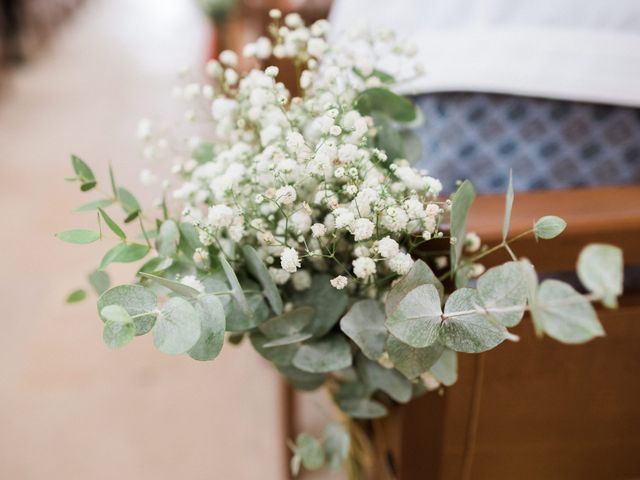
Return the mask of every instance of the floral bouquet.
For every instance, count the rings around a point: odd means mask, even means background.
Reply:
[[[77,229],[60,232],[57,237],[71,243],[91,243],[115,235],[116,244],[107,251],[89,280],[100,295],[97,304],[107,346],[118,348],[149,332],[158,350],[173,355],[186,354],[199,361],[214,360],[225,343],[248,341],[296,390],[328,389],[340,413],[338,421],[328,425],[321,439],[302,432],[292,444],[292,471],[348,464],[353,478],[360,478],[362,442],[353,426],[359,421],[385,416],[392,407],[456,382],[457,352],[480,353],[518,338],[509,332],[529,312],[536,332],[566,343],[581,343],[604,334],[591,301],[613,309],[622,290],[622,251],[610,245],[590,245],[578,256],[577,273],[587,293],[582,295],[570,285],[550,278],[539,283],[534,267],[514,253],[512,243],[525,234],[548,240],[562,233],[566,222],[552,215],[538,219],[529,231],[510,239],[509,221],[514,195],[511,186],[507,190],[502,242],[494,246],[483,246],[476,234],[464,232],[467,215],[476,194],[470,181],[463,181],[449,198],[443,197],[441,182],[413,166],[422,151],[411,128],[421,119],[411,100],[394,93],[394,87],[422,72],[411,60],[415,50],[389,32],[370,33],[364,30],[327,42],[328,23],[322,20],[306,27],[298,14],[282,15],[274,9],[270,35],[247,45],[243,53],[257,65],[272,58],[293,64],[298,84],[295,95],[278,81],[279,69],[273,65],[238,74],[236,53],[225,51],[206,68],[210,83],[187,82],[176,91],[187,104],[186,120],[198,134],[175,142],[148,121],[141,122],[138,133],[145,143],[144,155],[157,163],[173,157],[173,177],[162,182],[162,197],[152,212],[144,211],[134,196],[111,177],[111,193],[78,208],[98,214],[96,230]],[[105,269],[112,263],[143,261],[133,283],[111,287]],[[93,191],[97,183],[91,168],[73,155],[74,178],[82,191]],[[513,260],[485,271],[480,259],[498,249],[505,249]],[[123,223],[140,226],[137,237],[124,231]],[[150,184],[157,176],[146,168],[141,179]],[[122,223],[106,210],[120,206]],[[84,289],[71,293],[69,302],[83,299]],[[383,70],[381,65],[396,65],[396,71]]]

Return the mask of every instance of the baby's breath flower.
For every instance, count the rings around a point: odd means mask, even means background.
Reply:
[[[275,193],[275,197],[276,201],[285,205],[289,205],[293,203],[297,198],[297,194],[295,188],[289,185],[277,189]]]
[[[325,235],[327,230],[327,229],[324,224],[318,223],[316,223],[311,226],[311,230],[314,237],[319,238]]]
[[[360,278],[365,280],[376,273],[376,265],[373,259],[366,257],[359,257],[352,261],[353,266],[353,270],[356,277]]]
[[[477,252],[480,248],[481,244],[481,240],[479,236],[474,232],[470,232],[465,235],[464,246],[466,251],[470,253]]]
[[[347,286],[348,282],[348,279],[344,276],[340,275],[330,280],[330,284],[335,288],[338,290],[342,290],[343,289]]]
[[[409,272],[409,271],[413,265],[413,260],[410,254],[404,253],[399,253],[392,257],[389,261],[389,268],[396,273],[400,275],[404,275]]]
[[[284,271],[291,273],[295,273],[299,267],[300,269],[301,263],[297,251],[293,248],[285,248],[282,252],[280,257],[281,259],[281,266]]]
[[[201,293],[204,293],[205,288],[201,281],[197,279],[197,277],[193,275],[187,275],[180,278],[180,283],[181,283],[196,290]]]
[[[393,257],[398,254],[399,250],[399,246],[397,242],[393,239],[388,236],[386,236],[378,241],[377,249],[380,255],[384,258],[389,258]]]

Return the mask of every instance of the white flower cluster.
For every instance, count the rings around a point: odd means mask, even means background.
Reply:
[[[322,271],[332,273],[334,288],[373,288],[377,280],[405,274],[412,266],[412,249],[435,236],[447,205],[437,200],[442,184],[424,171],[418,171],[402,158],[389,158],[388,153],[372,146],[376,130],[373,119],[360,113],[353,105],[357,96],[368,88],[383,86],[375,61],[391,54],[406,62],[414,51],[387,33],[376,35],[363,31],[350,35],[345,42],[330,43],[325,39],[329,24],[322,19],[307,28],[296,13],[283,17],[276,11],[271,13],[276,22],[271,29],[273,39],[262,37],[245,47],[244,56],[263,61],[271,57],[290,59],[302,69],[298,79],[300,92],[296,97],[277,79],[278,69],[269,65],[265,70],[254,68],[242,77],[236,70],[238,55],[227,50],[206,66],[213,85],[189,84],[181,93],[188,102],[207,101],[213,126],[208,142],[199,137],[189,140],[190,156],[177,159],[175,169],[183,183],[171,193],[185,205],[184,218],[196,224],[202,244],[222,248],[229,242],[252,244],[265,261],[276,283],[300,290],[310,286],[309,272]],[[138,134],[148,142],[153,142],[152,126],[144,122]],[[202,252],[198,252],[198,261],[202,262]],[[145,172],[145,181],[153,176]]]

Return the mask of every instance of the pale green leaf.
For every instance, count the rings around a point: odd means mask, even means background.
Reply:
[[[137,261],[145,257],[149,251],[148,245],[133,243],[127,244],[121,243],[111,249],[106,253],[101,261],[99,268],[101,270],[105,269],[110,263],[129,263]]]
[[[301,457],[303,465],[306,469],[313,470],[320,468],[324,463],[325,455],[323,448],[317,439],[306,433],[300,433],[296,440],[296,454]]]
[[[101,295],[97,302],[98,312],[101,312],[104,307],[111,305],[118,305],[124,308],[133,319],[137,336],[148,332],[153,326],[156,316],[156,309],[157,299],[155,294],[148,289],[140,285],[119,285],[108,290]]]
[[[538,291],[537,308],[534,312],[537,321],[547,335],[563,343],[575,344],[584,343],[594,338],[605,334],[592,305],[569,284],[549,278],[541,283]]]
[[[617,308],[617,297],[623,294],[623,255],[621,249],[612,245],[598,244],[591,244],[584,248],[580,253],[577,264],[577,273],[580,280],[585,287],[591,292],[601,297],[604,305],[610,308]]]
[[[349,434],[342,425],[336,422],[331,422],[324,428],[324,439],[323,446],[326,454],[327,464],[331,469],[336,470],[341,467],[348,457],[350,448],[350,436]]]
[[[395,368],[411,381],[430,369],[440,357],[443,351],[443,346],[437,342],[428,347],[422,348],[414,348],[404,343],[390,335],[387,339],[386,347],[389,357]]]
[[[507,327],[514,327],[522,320],[526,303],[528,288],[526,282],[526,273],[524,269],[528,267],[525,263],[511,261],[490,269],[479,278],[477,284],[477,290],[483,306],[490,311],[490,315],[500,323]],[[516,311],[500,312],[500,308],[509,308],[511,307],[521,307]],[[498,311],[491,311],[493,309]]]
[[[55,236],[59,239],[68,243],[79,244],[85,244],[92,243],[100,239],[100,234],[96,231],[85,229],[74,229],[57,233]]]
[[[312,373],[324,373],[349,367],[352,363],[352,355],[350,345],[343,335],[331,335],[319,340],[302,345],[296,353],[293,359],[293,366],[301,370]]]
[[[110,288],[110,280],[109,275],[104,271],[100,270],[96,270],[90,274],[88,278],[90,284],[98,295],[101,295]]]
[[[446,386],[450,386],[456,383],[458,376],[458,369],[457,352],[447,348],[445,348],[437,362],[430,368],[430,371],[436,379]]]
[[[86,212],[95,211],[99,208],[105,208],[113,204],[113,199],[102,199],[86,203],[82,205],[75,210],[77,212]]]
[[[512,209],[514,198],[513,180],[512,175],[512,169],[509,172],[509,178],[507,191],[505,201],[505,212],[503,226],[503,241],[507,239],[509,228]]]
[[[369,115],[374,112],[382,112],[398,122],[410,122],[416,119],[416,109],[412,102],[406,97],[396,94],[387,88],[381,87],[374,87],[363,91],[359,94],[354,103],[354,108],[364,115]]]
[[[233,269],[226,259],[225,255],[221,252],[219,255],[219,260],[231,289],[232,295],[239,307],[246,316],[250,317],[253,315],[238,279]]]
[[[254,348],[262,357],[271,362],[278,367],[286,367],[291,366],[293,358],[299,347],[299,344],[292,344],[274,347],[265,347],[265,344],[269,343],[270,339],[265,336],[260,332],[258,330],[251,332],[250,340]]]
[[[387,415],[387,408],[381,403],[366,397],[355,398],[336,398],[336,401],[341,410],[349,416],[349,417],[363,419],[371,419],[383,417]]]
[[[458,352],[477,353],[492,349],[506,339],[509,335],[506,328],[482,312],[482,303],[475,289],[463,288],[453,292],[449,297],[445,305],[445,318],[440,331],[440,340],[446,347]],[[463,315],[447,317],[447,315],[462,312],[471,312]]]
[[[562,218],[555,216],[545,216],[537,220],[534,226],[534,233],[537,238],[547,239],[551,239],[556,237],[562,233],[566,227],[566,222]]]
[[[409,272],[405,275],[390,289],[385,302],[385,308],[387,316],[391,315],[397,308],[401,300],[411,291],[421,285],[433,285],[438,292],[440,297],[444,297],[444,287],[437,277],[425,262],[421,260],[416,260]]]
[[[217,357],[223,347],[225,328],[225,316],[223,307],[219,299],[214,295],[209,294],[200,297],[195,304],[195,310],[199,318],[201,327],[201,332],[200,337],[195,345],[189,349],[188,353],[193,359],[202,361],[211,360]]]
[[[369,299],[355,302],[350,309],[340,321],[340,328],[361,350],[365,356],[372,360],[377,361],[384,351],[387,332],[384,324],[385,318],[381,303],[375,300]]]
[[[180,232],[178,226],[174,220],[165,220],[161,225],[158,232],[158,236],[156,238],[156,249],[159,255],[165,257],[173,257],[177,252],[178,245],[180,240]]]
[[[473,185],[466,179],[460,186],[452,198],[453,203],[451,208],[450,219],[451,225],[450,232],[451,236],[456,238],[456,242],[450,248],[450,261],[452,274],[457,268],[461,255],[465,236],[466,220],[470,209],[476,195]]]
[[[279,291],[269,272],[253,247],[246,245],[241,248],[249,271],[254,278],[259,282],[263,289],[264,294],[276,315],[282,314],[283,306]]]
[[[279,347],[287,345],[297,344],[312,338],[312,334],[308,333],[301,332],[297,333],[294,333],[288,336],[275,339],[265,343],[263,346],[265,348],[270,348]]]
[[[116,235],[122,240],[126,240],[126,234],[117,224],[102,208],[98,208],[98,210],[103,219],[111,231]]]
[[[314,307],[304,306],[276,316],[260,324],[259,328],[262,333],[271,339],[276,339],[281,337],[285,337],[300,333],[311,321],[316,313]]]
[[[78,303],[86,299],[87,295],[87,292],[83,289],[77,289],[73,291],[67,296],[65,301],[69,304]]]
[[[288,383],[298,390],[307,391],[313,391],[323,385],[325,379],[325,375],[306,372],[298,369],[292,366],[277,366],[278,371],[283,375]],[[280,347],[284,349],[288,347]],[[269,350],[275,350],[274,348]]]
[[[90,190],[95,187],[97,183],[94,175],[91,169],[85,162],[75,155],[71,156],[72,165],[77,177],[81,183],[81,190],[86,191]]]
[[[156,275],[164,271],[168,268],[172,266],[174,262],[172,258],[154,257],[149,260],[142,265],[139,270],[138,274],[142,272]]]
[[[168,279],[151,274],[140,272],[139,276],[153,281],[169,289],[182,296],[190,298],[195,298],[199,296],[201,292],[192,287],[179,282]]]
[[[121,305],[107,305],[101,310],[100,315],[105,321],[103,331],[103,340],[110,348],[121,348],[130,342],[135,337],[135,327],[132,319],[126,310]]]
[[[154,342],[155,346],[161,351],[168,354],[178,354],[185,353],[197,343],[201,334],[200,318],[193,306],[186,300],[179,297],[171,297],[163,306],[159,313],[153,330]]]
[[[422,348],[433,344],[437,339],[441,321],[442,310],[440,304],[440,297],[434,285],[421,285],[411,291],[402,299],[397,307],[386,320],[386,326],[390,333],[403,342],[415,348]]]
[[[140,207],[139,203],[135,197],[126,189],[120,186],[117,190],[117,196],[118,200],[122,207],[125,213],[130,216],[132,214],[140,211]]]
[[[307,305],[313,307],[316,313],[313,320],[306,330],[316,336],[322,336],[331,330],[339,320],[343,314],[348,304],[348,296],[344,290],[338,290],[331,286],[330,282],[331,276],[322,274],[312,276],[312,284],[310,288],[294,296],[294,303],[297,305]]]
[[[406,403],[411,399],[412,393],[412,384],[406,377],[397,370],[392,368],[385,368],[376,362],[367,359],[363,356],[359,356],[357,363],[357,370],[359,378],[368,386],[373,390],[380,390],[386,393],[394,400],[401,403]]]

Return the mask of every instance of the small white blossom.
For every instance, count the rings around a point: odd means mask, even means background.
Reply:
[[[361,279],[368,279],[372,275],[376,274],[376,265],[373,259],[366,257],[359,257],[352,261],[354,274]]]
[[[201,293],[205,292],[205,288],[201,281],[200,281],[193,275],[186,275],[180,279],[180,283],[181,283],[196,290]]]
[[[293,203],[297,198],[297,194],[295,188],[289,185],[280,188],[276,191],[275,196],[276,201],[285,205],[289,205]]]
[[[285,248],[282,252],[280,257],[282,269],[290,273],[295,273],[301,264],[297,251],[293,248]]]
[[[343,289],[347,286],[348,282],[348,279],[344,276],[340,275],[330,280],[330,284],[335,288],[338,290],[342,290]]]
[[[481,240],[479,236],[474,232],[470,232],[465,235],[464,246],[466,251],[470,253],[477,252],[480,248],[481,244]]]
[[[409,272],[412,267],[414,262],[410,254],[404,253],[399,253],[392,257],[389,261],[389,268],[396,273],[400,275],[404,275]]]
[[[225,50],[220,53],[219,58],[220,63],[221,63],[226,66],[231,67],[235,67],[237,64],[238,58],[235,52],[234,52],[230,50]]]
[[[383,258],[390,258],[396,256],[399,252],[399,247],[398,242],[387,236],[379,240],[377,247],[378,251]]]
[[[325,235],[327,230],[327,229],[325,225],[320,223],[316,223],[311,226],[312,235],[317,238],[319,238]]]
[[[209,264],[209,252],[203,248],[199,247],[196,248],[192,257],[195,265],[199,268],[204,269],[208,268]]]
[[[232,222],[234,217],[234,213],[232,209],[225,205],[215,205],[209,208],[208,216],[208,220],[210,224],[214,227],[226,227],[230,226]]]
[[[368,239],[372,236],[375,226],[369,219],[364,218],[360,218],[355,220],[353,228],[353,233],[355,241],[360,241]]]

